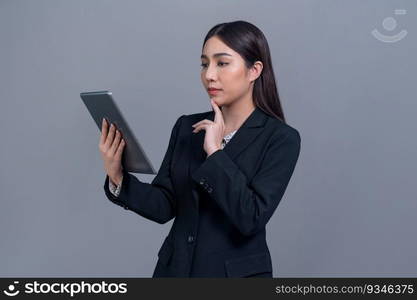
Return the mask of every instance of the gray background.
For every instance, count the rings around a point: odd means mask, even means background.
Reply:
[[[416,120],[417,1],[304,0],[270,1],[215,0],[207,1],[34,1],[0,0],[0,125],[2,130],[0,153],[0,276],[119,276],[150,277],[157,260],[157,252],[172,223],[159,225],[111,203],[104,195],[103,186],[105,175],[98,147],[99,131],[79,97],[81,91],[110,90],[155,167],[159,169],[174,121],[181,115],[211,110],[208,97],[200,80],[200,56],[203,39],[208,30],[216,23],[241,19],[254,23],[264,32],[269,42],[282,103],[288,124],[298,129],[302,138],[300,158],[284,197],[267,226],[267,237],[273,261],[274,277],[331,276],[417,276],[416,213],[417,209],[416,176],[417,165]],[[398,43],[384,43],[373,37],[370,32],[376,28],[384,34],[395,34],[404,28],[409,34]],[[394,16],[399,26],[391,33],[383,30],[382,19]],[[150,182],[154,176],[135,174],[141,181]],[[407,9],[407,15],[396,16],[394,9]]]

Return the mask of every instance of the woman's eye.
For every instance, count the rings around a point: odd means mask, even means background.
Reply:
[[[222,66],[225,65],[229,64],[227,63],[221,62],[217,63]],[[206,66],[207,68],[207,64],[203,63],[202,62],[201,67],[205,68]]]

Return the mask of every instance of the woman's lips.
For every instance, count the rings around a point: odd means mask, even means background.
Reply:
[[[219,89],[208,89],[208,93],[211,95],[215,95],[219,93],[221,90]]]

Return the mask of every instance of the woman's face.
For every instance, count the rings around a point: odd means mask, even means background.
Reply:
[[[217,37],[215,35],[206,41],[201,58],[201,79],[204,86],[209,95],[219,106],[228,105],[243,98],[249,93],[251,93],[251,81],[254,81],[253,74],[246,67],[243,58],[236,52],[225,44]],[[208,88],[215,88],[220,90],[213,94],[208,91]]]

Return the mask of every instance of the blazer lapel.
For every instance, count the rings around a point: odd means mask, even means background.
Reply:
[[[249,115],[242,125],[238,129],[231,139],[221,151],[225,151],[232,160],[248,146],[249,146],[254,139],[261,133],[263,129],[268,116],[259,107],[255,107],[254,111]],[[190,141],[191,153],[188,178],[189,178],[195,200],[199,197],[195,190],[195,186],[191,177],[191,174],[206,160],[207,156],[206,152],[204,150],[204,145],[205,131],[201,130],[197,133],[191,133]],[[210,111],[207,116],[206,119],[213,121],[214,119],[214,111]],[[189,131],[193,131],[191,127]]]

